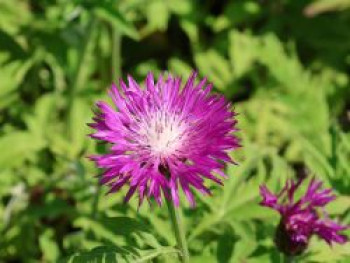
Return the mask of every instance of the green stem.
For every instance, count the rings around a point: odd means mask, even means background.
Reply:
[[[98,207],[101,191],[101,184],[98,182],[97,181],[96,191],[93,198],[91,210],[91,219],[94,220],[98,220]],[[96,238],[96,235],[91,229],[86,232],[86,237],[87,239],[91,239]]]
[[[284,263],[296,263],[296,261],[295,257],[286,255],[284,255]]]
[[[93,47],[93,38],[94,38],[97,26],[97,21],[95,17],[91,17],[86,30],[86,34],[79,54],[77,66],[72,83],[72,86],[70,90],[70,94],[68,104],[68,110],[70,111],[71,110],[75,95],[76,95],[79,89],[81,89],[84,83],[86,77],[87,62],[89,55],[90,54]]]
[[[93,219],[95,219],[97,218],[98,210],[98,205],[102,188],[101,185],[101,183],[97,180],[96,190],[92,204],[91,215]]]
[[[121,75],[121,40],[122,38],[120,33],[117,29],[113,27],[112,30],[112,82],[116,82]]]
[[[334,175],[336,174],[337,166],[337,134],[336,125],[335,121],[331,123],[330,131],[331,139],[331,158],[330,162],[332,167],[334,171]]]
[[[180,249],[181,255],[181,261],[184,263],[189,263],[189,254],[186,241],[184,228],[181,221],[181,217],[179,208],[176,208],[171,200],[166,199],[167,205],[169,212],[170,217],[172,224],[173,230],[174,230],[178,248]]]

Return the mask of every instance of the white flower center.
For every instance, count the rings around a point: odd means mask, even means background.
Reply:
[[[160,157],[163,157],[171,155],[177,152],[181,147],[183,143],[184,139],[185,123],[181,121],[179,117],[174,114],[165,113],[164,111],[160,111],[153,114],[147,123],[145,123],[143,133],[144,137],[147,141],[146,144],[150,149],[153,155],[156,155]]]

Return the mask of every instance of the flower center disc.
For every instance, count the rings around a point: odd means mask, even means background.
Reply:
[[[185,124],[181,121],[179,117],[173,114],[165,113],[161,111],[153,114],[149,121],[145,123],[143,131],[141,131],[144,135],[146,139],[146,144],[151,150],[152,154],[160,157],[164,157],[175,154],[179,150],[180,150],[183,144],[184,138]]]

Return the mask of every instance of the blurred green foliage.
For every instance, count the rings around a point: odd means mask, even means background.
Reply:
[[[213,197],[196,196],[199,201],[196,209],[183,208],[192,262],[280,262],[280,254],[274,249],[272,237],[280,216],[259,206],[258,184],[266,182],[271,189],[279,190],[287,177],[314,174],[334,189],[339,197],[329,208],[330,214],[349,224],[350,220],[350,23],[350,0],[295,1],[291,0],[230,0],[224,1],[202,0],[0,0],[0,255],[0,262],[148,262],[177,262],[177,256],[166,208],[143,206],[138,212],[136,200],[127,205],[122,204],[122,193],[104,197],[106,189],[99,187],[95,176],[99,173],[85,157],[90,153],[104,151],[104,147],[86,138],[89,130],[85,124],[91,120],[93,102],[106,96],[106,90],[112,81],[129,73],[141,81],[150,70],[158,74],[165,70],[187,77],[193,67],[215,84],[216,90],[233,102],[239,115],[239,124],[243,147],[234,157],[240,165],[227,167],[228,179],[222,189],[213,185]],[[315,238],[300,262],[350,262],[350,245],[329,247]]]

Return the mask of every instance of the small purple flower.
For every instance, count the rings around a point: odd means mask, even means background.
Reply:
[[[205,78],[195,85],[196,73],[192,73],[183,88],[180,79],[169,76],[166,80],[161,76],[155,85],[153,75],[149,73],[145,81],[145,88],[141,88],[132,77],[128,76],[128,85],[120,80],[120,90],[113,84],[109,94],[116,106],[116,110],[103,102],[96,103],[99,111],[93,119],[95,122],[89,125],[96,130],[90,137],[109,143],[109,153],[90,157],[98,167],[105,169],[101,177],[101,183],[106,184],[110,187],[110,193],[118,191],[123,185],[130,185],[124,201],[128,201],[135,192],[139,194],[139,206],[146,196],[148,200],[152,197],[161,205],[163,195],[168,199],[179,205],[179,188],[181,188],[191,205],[196,205],[191,189],[195,189],[204,194],[210,194],[210,190],[204,185],[205,179],[209,179],[221,185],[221,181],[214,174],[223,176],[224,162],[232,162],[227,152],[240,146],[238,140],[234,135],[237,121],[230,105],[223,96],[210,94],[213,85],[207,83]]]
[[[332,189],[322,189],[322,182],[312,178],[308,186],[306,193],[298,200],[294,200],[296,192],[305,179],[299,179],[295,184],[293,180],[288,180],[281,192],[275,195],[270,192],[265,185],[260,186],[260,190],[263,200],[260,205],[272,208],[281,214],[281,220],[277,229],[275,237],[275,242],[280,251],[288,255],[299,255],[305,250],[312,235],[315,234],[322,238],[330,245],[334,242],[341,244],[347,242],[347,237],[338,233],[348,228],[348,226],[342,225],[330,220],[323,208],[330,202],[335,199],[335,195],[332,193]]]

